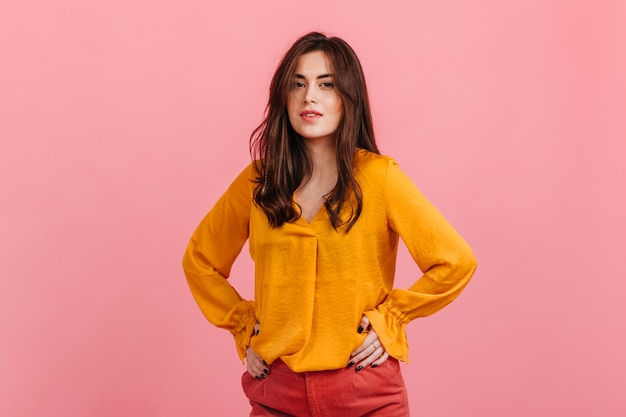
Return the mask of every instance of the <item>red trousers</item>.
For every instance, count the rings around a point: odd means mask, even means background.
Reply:
[[[299,417],[409,417],[407,393],[397,359],[390,358],[377,368],[367,367],[357,372],[354,367],[335,370],[299,373],[292,372],[280,359],[271,365],[271,372],[266,379],[257,380],[245,371],[242,377],[242,387],[252,406],[250,417],[270,416]]]

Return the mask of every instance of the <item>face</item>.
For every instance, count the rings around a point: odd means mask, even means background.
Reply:
[[[333,76],[330,71],[326,55],[321,51],[315,51],[302,55],[298,60],[288,99],[287,108],[290,122],[294,130],[305,139],[312,141],[332,141],[343,117],[342,100],[335,89]]]

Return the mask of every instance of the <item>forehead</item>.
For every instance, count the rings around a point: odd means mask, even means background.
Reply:
[[[301,55],[296,66],[295,73],[307,76],[316,76],[322,74],[330,74],[330,64],[326,54],[322,51],[314,51]]]

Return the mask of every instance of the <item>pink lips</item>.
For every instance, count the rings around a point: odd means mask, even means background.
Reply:
[[[316,120],[323,115],[321,113],[314,110],[305,110],[300,113],[301,118],[305,120],[306,121],[311,122]]]

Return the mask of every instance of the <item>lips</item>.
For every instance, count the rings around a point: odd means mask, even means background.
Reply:
[[[304,120],[308,121],[312,121],[316,120],[322,116],[323,115],[319,112],[314,110],[305,110],[300,113],[300,115]]]
[[[301,117],[302,116],[310,117],[321,116],[322,114],[314,110],[305,110],[300,113]]]

